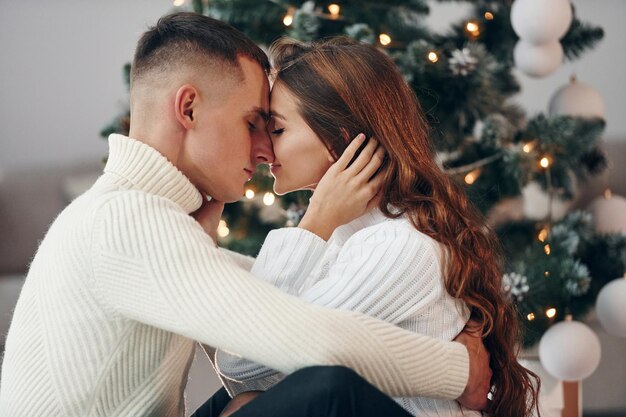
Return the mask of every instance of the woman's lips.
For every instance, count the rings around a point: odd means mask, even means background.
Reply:
[[[280,164],[279,164],[273,164],[270,166],[270,170],[273,175],[281,166]]]
[[[250,181],[252,179],[253,175],[253,171],[246,169],[243,170],[246,172],[246,173],[248,177],[248,181]]]

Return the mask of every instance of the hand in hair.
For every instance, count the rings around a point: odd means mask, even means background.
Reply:
[[[489,366],[490,360],[490,356],[483,343],[480,324],[474,320],[470,320],[464,329],[454,340],[465,345],[469,353],[470,363],[469,375],[467,385],[461,396],[456,400],[464,407],[474,410],[486,410],[489,404],[487,396],[491,388],[492,371]]]
[[[327,240],[338,226],[345,224],[359,217],[379,204],[378,193],[382,184],[382,179],[380,175],[375,175],[382,163],[385,155],[383,148],[378,146],[378,142],[372,137],[359,155],[352,161],[359,148],[365,140],[365,136],[361,133],[350,144],[339,159],[328,170],[317,185],[306,213],[299,226]]]

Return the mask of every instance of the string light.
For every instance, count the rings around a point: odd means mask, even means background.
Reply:
[[[607,188],[604,192],[604,198],[606,199],[610,199],[612,196],[612,190],[611,192],[610,188]]]
[[[432,51],[431,50],[428,54],[428,60],[433,63],[436,63],[439,59],[439,58],[436,52]]]
[[[544,246],[544,250],[546,254],[546,255],[550,255],[551,251],[549,244],[547,244]]]
[[[548,235],[548,231],[546,228],[542,228],[538,235],[538,237],[539,241],[543,242],[547,239]]]
[[[554,318],[556,316],[556,312],[557,312],[556,308],[550,308],[546,310],[546,316],[549,318]]]
[[[271,206],[275,201],[275,196],[273,193],[269,192],[268,192],[264,194],[263,199],[263,203],[267,206]]]
[[[474,21],[471,21],[467,22],[465,27],[467,31],[471,36],[475,38],[479,36],[480,34],[480,29],[479,25],[475,22]]]
[[[336,19],[337,19],[340,13],[340,6],[336,4],[330,4],[328,7],[328,9],[331,15],[331,18]]]
[[[183,5],[185,1],[186,0],[174,0],[173,3],[174,6],[178,7]]]
[[[542,157],[540,161],[540,166],[544,168],[548,168],[549,167],[551,162],[549,158],[547,157]]]
[[[383,33],[379,35],[379,40],[382,45],[385,46],[389,45],[391,42],[391,37],[387,34]]]
[[[290,26],[293,22],[294,14],[294,10],[293,8],[289,8],[288,13],[284,16],[283,20],[283,24],[286,26]]]
[[[491,12],[487,11],[489,12],[485,12],[484,15],[485,19],[490,21],[494,19],[494,15]]]
[[[223,238],[224,237],[228,236],[230,232],[229,227],[228,229],[227,224],[224,220],[220,220],[217,230],[218,236]]]
[[[549,271],[545,271],[544,274],[545,277],[549,277],[550,276],[550,272]]]
[[[532,151],[533,147],[532,143],[529,142],[524,145],[523,148],[522,148],[525,153],[530,153]]]
[[[528,314],[527,317],[528,321],[533,321],[535,318],[534,312],[533,314],[532,312]]]
[[[247,189],[245,192],[245,194],[246,198],[250,199],[254,198],[255,194],[254,190],[250,189]]]
[[[479,169],[472,171],[467,174],[464,179],[467,184],[470,185],[474,183],[478,177],[480,173]]]

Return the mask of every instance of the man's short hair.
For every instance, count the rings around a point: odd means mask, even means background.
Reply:
[[[235,28],[221,21],[195,13],[181,12],[167,15],[159,19],[157,24],[144,33],[138,42],[131,68],[131,84],[151,73],[160,74],[188,65],[214,64],[219,68],[223,68],[225,64],[233,67],[242,76],[241,70],[237,60],[239,56],[244,56],[258,63],[267,74],[270,65],[266,55],[251,39]],[[228,75],[232,75],[232,70]]]

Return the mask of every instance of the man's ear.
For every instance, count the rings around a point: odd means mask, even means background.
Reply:
[[[174,109],[175,116],[178,122],[186,129],[190,129],[195,125],[196,119],[194,112],[198,104],[198,93],[195,87],[189,84],[185,84],[179,88],[175,96]]]

